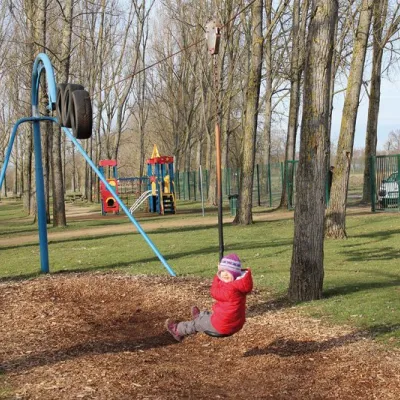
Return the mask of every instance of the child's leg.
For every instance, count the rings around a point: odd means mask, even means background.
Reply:
[[[180,335],[184,336],[192,334],[199,332],[209,331],[211,332],[218,333],[212,325],[211,322],[211,317],[212,313],[208,311],[202,311],[196,319],[189,321],[179,322],[177,325],[177,330]]]

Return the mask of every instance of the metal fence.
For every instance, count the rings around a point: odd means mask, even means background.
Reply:
[[[293,209],[295,204],[296,194],[296,176],[298,168],[298,160],[289,160],[289,161],[264,165],[256,165],[254,173],[253,186],[253,206],[278,207],[281,200],[283,184],[285,186],[287,197],[288,209]],[[175,175],[175,188],[177,199],[197,201],[201,201],[201,187],[203,190],[204,199],[208,197],[209,185],[209,172],[206,170],[198,170],[196,171],[177,171]],[[222,184],[223,200],[227,201],[238,192],[240,181],[240,169],[229,169],[222,169]],[[348,195],[347,199],[350,204],[361,200],[363,187],[363,168],[361,165],[358,169],[353,168],[350,173],[350,177]],[[398,171],[398,167],[395,167],[395,162],[391,161],[391,169],[387,167],[386,172],[379,173],[389,177],[389,171],[393,172]],[[329,203],[329,180],[327,171],[326,188],[326,202]],[[378,188],[381,184],[377,182]]]
[[[399,175],[400,167],[400,155],[392,155],[388,156],[375,156],[370,158],[371,178],[371,197],[372,211],[400,210],[399,191],[400,179]]]
[[[283,181],[283,163],[276,163],[268,165],[256,165],[253,182],[253,205],[272,207],[278,206],[281,198]],[[210,179],[208,170],[199,170],[193,171],[176,171],[175,176],[175,188],[177,199],[184,200],[200,201],[201,197],[201,188],[203,191],[203,195],[206,199],[208,196]],[[240,169],[227,168],[222,170],[222,192],[224,200],[228,201],[229,197],[238,194],[240,182]]]

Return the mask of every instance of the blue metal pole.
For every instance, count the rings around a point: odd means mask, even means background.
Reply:
[[[2,186],[4,180],[7,168],[12,151],[13,146],[15,139],[18,127],[23,122],[25,122],[26,118],[21,118],[23,119],[18,120],[14,126],[11,134],[4,161],[1,171],[0,178],[0,191]]]
[[[34,62],[32,73],[32,86],[31,91],[32,113],[33,116],[38,116],[38,100],[39,84],[40,76],[44,68],[46,74],[47,90],[49,101],[48,109],[53,110],[55,106],[56,102],[56,98],[57,90],[55,81],[54,72],[52,65],[48,56],[44,53],[39,53]]]
[[[44,274],[49,272],[48,244],[47,241],[47,232],[46,209],[44,190],[44,183],[42,162],[41,155],[40,125],[40,121],[44,120],[57,122],[56,119],[49,117],[28,117],[18,120],[14,126],[12,131],[0,177],[0,188],[2,186],[9,161],[18,127],[21,123],[28,122],[33,122],[34,134],[35,166],[36,186],[37,196],[38,218],[40,248],[41,270]]]
[[[54,110],[56,102],[56,87],[53,68],[48,56],[41,52],[36,58],[32,70],[31,85],[31,99],[34,143],[35,161],[36,193],[38,216],[39,239],[40,243],[41,270],[44,274],[49,272],[49,261],[48,252],[47,229],[46,206],[42,159],[40,124],[40,120],[48,120],[57,122],[57,119],[51,118],[40,118],[38,107],[40,81],[40,77],[43,70],[46,72],[47,92],[49,100],[48,110]]]
[[[158,214],[161,214],[161,195],[162,197],[161,190],[161,181],[160,164],[155,164],[157,180],[156,186],[157,194],[156,210]]]
[[[33,124],[34,146],[35,158],[36,193],[38,216],[38,222],[40,246],[41,264],[41,272],[45,273],[49,273],[49,258],[48,253],[47,230],[46,205],[42,159],[41,142],[40,125],[40,121],[34,121]]]
[[[140,225],[132,215],[116,193],[114,189],[107,181],[101,173],[76,139],[72,134],[69,128],[62,128],[65,133],[71,140],[93,170],[97,174],[99,178],[104,184],[106,186],[107,190],[111,192],[113,196],[127,216],[142,236],[167,270],[171,276],[176,276],[176,275],[172,268],[168,264],[164,258]]]
[[[17,132],[19,125],[25,122],[30,122],[46,120],[56,122],[58,121],[54,118],[50,117],[26,117],[18,120],[17,121],[14,126],[11,134],[4,161],[1,171],[0,178],[0,189],[1,189],[4,179],[7,168],[11,154]]]

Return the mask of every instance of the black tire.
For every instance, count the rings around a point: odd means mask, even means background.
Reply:
[[[90,96],[88,92],[84,90],[75,90],[72,94],[71,99],[72,97],[71,118],[71,126],[73,133],[74,137],[78,139],[89,139],[92,134],[92,109]]]
[[[63,126],[64,126],[68,128],[71,128],[71,119],[72,99],[72,95],[74,91],[78,90],[82,90],[85,88],[81,85],[77,84],[67,84],[64,90],[64,95],[62,101],[62,106]]]
[[[57,87],[56,109],[56,113],[58,120],[58,121],[61,126],[65,126],[63,120],[62,110],[64,94],[67,84],[58,84]]]

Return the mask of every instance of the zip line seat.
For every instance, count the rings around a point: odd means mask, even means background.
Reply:
[[[219,338],[228,337],[233,335],[231,334],[222,334],[210,331],[205,331],[203,332],[209,336]]]

